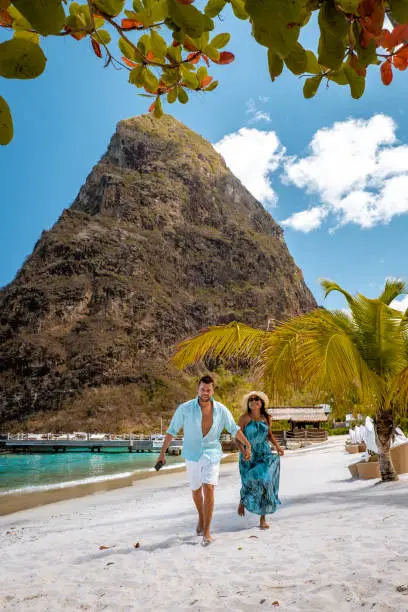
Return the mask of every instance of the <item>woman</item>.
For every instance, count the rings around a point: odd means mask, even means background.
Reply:
[[[260,529],[268,529],[269,525],[266,521],[266,514],[270,514],[275,512],[280,503],[278,497],[280,470],[280,458],[284,453],[271,431],[270,418],[266,410],[268,403],[268,397],[263,392],[253,391],[244,396],[243,401],[244,414],[239,418],[239,424],[244,434],[252,446],[252,456],[250,461],[243,461],[244,446],[237,442],[240,452],[239,466],[242,484],[238,514],[244,517],[245,509],[256,514],[260,515]],[[272,452],[267,440],[268,438],[276,448],[278,455]]]

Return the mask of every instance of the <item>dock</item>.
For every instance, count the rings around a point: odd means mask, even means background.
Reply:
[[[89,439],[85,440],[57,438],[59,439],[43,439],[39,440],[21,439],[7,439],[0,442],[1,450],[8,452],[26,452],[30,453],[47,452],[52,452],[83,451],[96,452],[107,451],[111,449],[120,450],[124,452],[149,453],[153,452],[158,453],[160,450],[153,440],[145,439],[126,439],[104,440],[95,440]],[[180,455],[182,447],[182,441],[175,439],[171,443],[168,449],[167,453],[173,455]]]

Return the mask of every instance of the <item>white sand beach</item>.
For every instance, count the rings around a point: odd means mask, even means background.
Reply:
[[[344,438],[332,438],[325,445],[286,454],[281,463],[281,507],[270,519],[271,528],[267,531],[258,530],[258,517],[250,514],[241,519],[236,513],[240,484],[237,463],[222,464],[213,524],[215,543],[204,549],[194,532],[196,520],[185,472],[159,475],[155,478],[137,482],[132,486],[16,513],[0,518],[1,571],[0,576],[0,609],[10,611],[108,610],[117,611],[146,610],[220,610],[249,611],[269,609],[336,612],[353,610],[408,611],[408,532],[407,528],[408,478],[403,476],[400,482],[374,486],[374,481],[351,481],[347,466],[353,458],[344,452]]]

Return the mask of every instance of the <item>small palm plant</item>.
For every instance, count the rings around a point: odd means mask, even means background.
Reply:
[[[305,390],[311,391],[318,402],[330,397],[335,404],[347,407],[357,405],[374,416],[382,481],[397,480],[390,454],[390,448],[395,429],[395,416],[406,411],[408,404],[408,310],[404,313],[389,306],[394,299],[407,292],[407,285],[402,280],[387,280],[383,291],[377,299],[371,299],[359,294],[353,296],[332,281],[322,280],[325,297],[333,291],[338,291],[346,298],[348,311],[330,311],[320,308],[309,313],[291,318],[271,331],[260,330],[235,322],[225,325],[209,327],[193,337],[185,340],[177,346],[173,361],[181,369],[207,358],[235,358],[249,360],[274,404],[284,402],[295,392]]]

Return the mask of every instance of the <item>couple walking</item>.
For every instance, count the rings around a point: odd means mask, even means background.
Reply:
[[[183,427],[184,431],[183,455],[186,461],[188,478],[198,515],[197,534],[203,536],[202,544],[207,545],[212,542],[211,531],[211,523],[214,505],[214,489],[218,482],[219,470],[222,451],[219,438],[224,428],[233,436],[240,451],[239,469],[242,483],[238,513],[243,516],[246,510],[260,515],[260,527],[264,529],[269,527],[266,521],[266,514],[275,512],[279,503],[278,495],[280,467],[279,458],[283,451],[271,433],[269,416],[266,410],[268,399],[266,395],[260,392],[251,392],[244,397],[243,403],[244,411],[237,425],[228,409],[221,403],[213,400],[214,380],[208,375],[200,378],[197,398],[180,405],[174,414],[162,446],[159,461],[166,463],[165,453],[172,440]],[[278,455],[272,453],[267,441],[268,439],[275,445]]]

